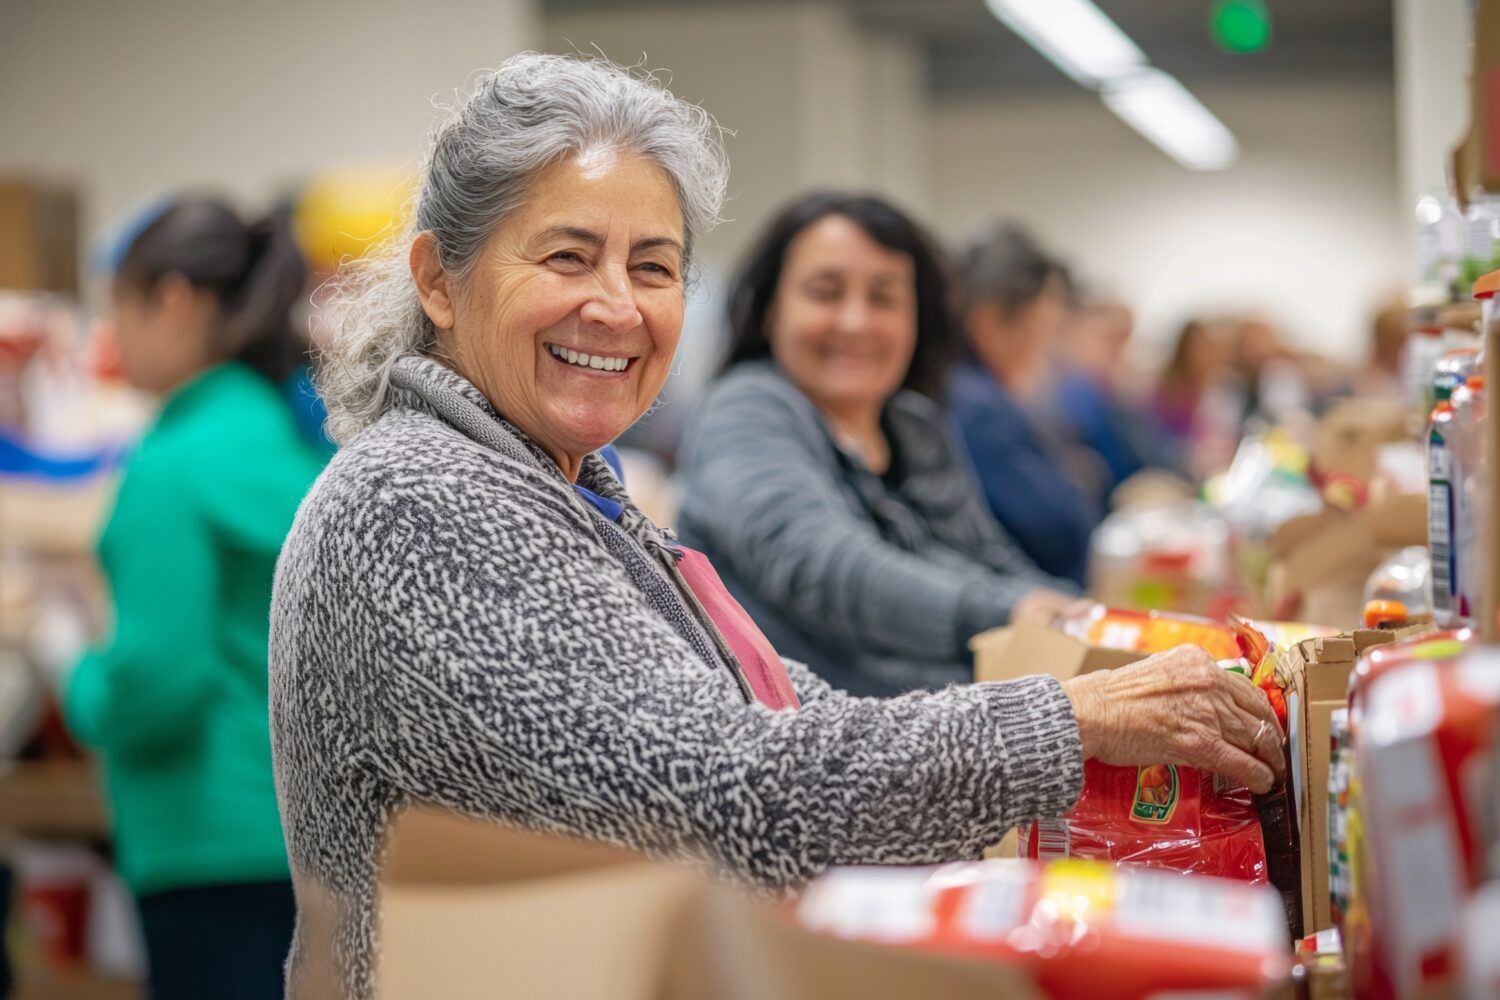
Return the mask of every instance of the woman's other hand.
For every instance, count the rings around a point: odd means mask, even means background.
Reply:
[[[1280,727],[1264,693],[1241,676],[1220,668],[1204,649],[1182,646],[1118,669],[1085,674],[1066,681],[1063,686],[1072,701],[1085,757],[1116,765],[1176,764],[1201,768],[1245,784],[1256,793],[1268,792],[1284,771]]]
[[[1084,613],[1094,605],[1094,601],[1046,588],[1037,588],[1026,593],[1014,606],[1011,615],[1011,624],[1024,620],[1049,627],[1055,623],[1059,618]]]

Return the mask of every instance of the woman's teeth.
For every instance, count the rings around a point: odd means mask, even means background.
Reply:
[[[571,350],[554,345],[548,345],[549,352],[559,359],[569,364],[608,372],[622,371],[628,366],[630,358],[614,358],[588,354]]]

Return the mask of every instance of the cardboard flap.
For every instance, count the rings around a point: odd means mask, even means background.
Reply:
[[[394,821],[382,879],[376,994],[380,998],[441,997],[445,1000],[491,1000],[495,997],[566,997],[572,1000],[809,1000],[832,996],[885,1000],[937,995],[953,1000],[1033,999],[1042,996],[1019,969],[991,961],[947,958],[906,949],[844,941],[812,933],[793,923],[779,906],[709,881],[694,869],[587,843],[532,834],[484,821],[424,810],[404,813]],[[334,995],[334,989],[308,995]]]
[[[469,818],[450,812],[432,809],[413,809],[403,812],[392,822],[383,870],[383,883],[436,885],[521,882],[642,862],[641,856],[596,842],[530,832],[495,822]]]
[[[1094,647],[1046,626],[1023,620],[1006,629],[984,633],[970,642],[975,654],[975,681],[997,681],[1037,675],[1050,675],[1062,680],[1095,670],[1115,668],[1141,659],[1143,655],[1132,651]]]
[[[1394,494],[1371,503],[1363,512],[1365,522],[1375,543],[1385,548],[1403,548],[1407,546],[1427,544],[1427,498],[1425,494]]]

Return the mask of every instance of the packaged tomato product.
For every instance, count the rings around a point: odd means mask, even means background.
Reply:
[[[1492,779],[1497,713],[1500,709],[1500,651],[1478,646],[1465,651],[1452,639],[1410,646],[1405,658],[1387,657],[1383,669],[1370,670],[1356,689],[1351,718],[1355,773],[1348,827],[1353,890],[1345,921],[1352,989],[1357,997],[1396,997],[1447,991],[1458,987],[1464,911],[1484,876],[1494,792]]]
[[[1087,858],[1173,871],[1271,883],[1282,895],[1288,927],[1300,936],[1302,924],[1300,847],[1295,813],[1286,782],[1265,796],[1253,796],[1247,789],[1193,768],[1164,764],[1141,767],[1119,767],[1088,760],[1079,802],[1061,818],[1039,820],[1019,832],[1019,854],[1034,859]],[[1248,664],[1253,682],[1267,694],[1285,732],[1287,715],[1282,680],[1270,664],[1276,648],[1258,627],[1236,618],[1225,624],[1188,617],[1097,609],[1089,617],[1089,640],[1154,653],[1189,641],[1205,647],[1225,668],[1242,674]]]
[[[1112,766],[1091,760],[1086,762],[1084,783],[1078,804],[1063,817],[1040,820],[1021,830],[1019,849],[1023,857],[1044,861],[1072,858],[1097,859],[1183,873],[1192,873],[1256,882],[1268,882],[1265,845],[1256,808],[1249,790],[1239,787],[1216,789],[1214,777],[1193,768],[1161,764],[1137,768]]]
[[[1093,862],[1067,861],[1045,865],[1013,860],[995,860],[929,868],[837,868],[815,880],[794,906],[795,919],[809,929],[843,938],[1005,963],[1019,968],[1049,996],[1130,1000],[1173,993],[1225,996],[1261,996],[1287,983],[1293,964],[1280,905],[1271,890],[1238,882],[1121,868]]]

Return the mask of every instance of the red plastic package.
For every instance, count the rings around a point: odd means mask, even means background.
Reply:
[[[930,868],[837,868],[814,881],[795,906],[795,919],[811,930],[839,937],[950,955],[993,960],[1018,967],[1049,996],[1129,1000],[1170,993],[1252,996],[1267,993],[1287,981],[1292,964],[1281,907],[1273,891],[1243,883],[1120,868],[1094,862],[1066,861],[1043,866],[1028,862],[995,860]]]
[[[1078,803],[1065,817],[1038,821],[1022,831],[1019,850],[1023,857],[1045,861],[1067,858],[1086,858],[1256,882],[1267,882],[1266,853],[1258,815],[1247,788],[1215,788],[1215,779],[1193,768],[1164,765],[1137,768],[1106,765],[1092,760],[1085,763],[1084,787]]]
[[[1087,858],[1168,870],[1274,884],[1281,893],[1290,930],[1299,936],[1302,930],[1300,848],[1288,790],[1284,785],[1265,796],[1252,796],[1249,790],[1192,768],[1163,764],[1141,767],[1118,767],[1087,760],[1080,801],[1064,817],[1037,821],[1020,831],[1019,854],[1034,859]],[[1097,609],[1088,616],[1091,640],[1113,639],[1117,646],[1128,635],[1138,652],[1158,652],[1186,641],[1197,642],[1222,661],[1232,657],[1247,659],[1255,674],[1254,681],[1270,698],[1285,731],[1286,710],[1282,682],[1271,665],[1276,648],[1256,626],[1236,618],[1224,624],[1198,618]]]

